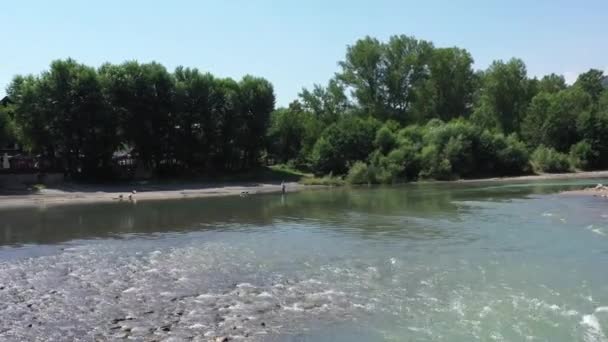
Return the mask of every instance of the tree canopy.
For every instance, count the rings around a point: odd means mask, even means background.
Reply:
[[[608,164],[608,95],[605,74],[596,68],[581,74],[573,85],[567,84],[563,76],[554,73],[538,78],[530,78],[522,59],[496,60],[484,70],[473,70],[474,59],[467,50],[456,47],[436,47],[432,42],[405,35],[395,35],[384,41],[367,36],[349,45],[335,75],[324,85],[315,84],[311,89],[304,88],[288,107],[276,109],[273,85],[265,79],[248,75],[239,80],[218,77],[194,68],[178,67],[172,73],[160,64],[131,61],[94,68],[69,59],[52,62],[48,70],[36,75],[16,76],[7,91],[12,103],[0,107],[0,144],[17,141],[33,153],[51,161],[54,167],[78,176],[99,178],[110,175],[117,154],[128,153],[142,167],[155,171],[157,175],[208,174],[248,170],[264,163],[283,163],[318,174],[348,175],[347,180],[359,183],[390,182],[423,178],[448,179],[462,177],[512,175],[534,171],[545,172],[605,168]]]

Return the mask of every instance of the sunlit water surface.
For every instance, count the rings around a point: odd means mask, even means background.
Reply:
[[[363,188],[310,191],[290,194],[224,198],[0,210],[0,341],[48,340],[195,340],[206,341],[225,336],[235,340],[281,341],[608,341],[608,199],[558,195],[560,190],[581,188],[598,181],[572,181],[568,182],[423,184],[386,188]]]

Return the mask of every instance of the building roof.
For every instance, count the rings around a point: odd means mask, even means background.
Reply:
[[[4,106],[8,105],[6,104],[11,104],[14,102],[7,96],[3,97],[0,101],[0,104]]]

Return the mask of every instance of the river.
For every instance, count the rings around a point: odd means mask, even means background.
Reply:
[[[562,189],[578,189],[599,181],[574,180],[553,182],[412,184],[392,187],[348,188],[238,197],[9,209],[0,210],[0,341],[51,340],[184,340],[319,341],[608,341],[608,199],[558,195]]]

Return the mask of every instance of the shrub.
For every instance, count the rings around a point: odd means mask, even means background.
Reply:
[[[405,141],[409,141],[413,143],[421,143],[425,134],[425,128],[418,125],[411,125],[406,127],[399,131],[398,136],[399,143]]]
[[[344,181],[342,178],[334,176],[331,174],[321,177],[306,177],[301,180],[300,183],[304,185],[311,185],[332,186],[340,186],[344,185]]]
[[[447,158],[440,155],[440,151],[436,145],[428,145],[422,149],[420,158],[422,166],[420,173],[420,178],[431,178],[441,180],[445,180],[454,178],[452,172],[452,166]]]
[[[591,145],[588,141],[584,140],[572,146],[570,150],[570,159],[573,167],[584,170],[590,169],[595,163],[596,158],[598,158],[598,152],[594,151]]]
[[[361,161],[366,160],[369,155],[373,150],[373,142],[380,124],[377,120],[371,119],[364,119],[353,117],[347,117],[329,126],[324,130],[314,147],[311,159],[313,170],[316,174],[326,174],[331,172],[340,175],[345,174],[348,170],[348,165],[357,161]]]
[[[350,169],[346,177],[346,182],[350,184],[367,184],[372,182],[370,171],[366,163],[358,161],[354,163]]]
[[[379,149],[383,153],[387,153],[396,146],[396,139],[392,132],[390,128],[386,126],[384,126],[377,131],[376,136],[374,142],[375,147]]]
[[[568,156],[562,153],[558,152],[554,149],[541,145],[536,149],[532,155],[531,159],[531,163],[533,167],[536,172],[544,172],[551,173],[566,172],[570,170],[570,165],[569,161]]]
[[[387,184],[395,183],[403,171],[403,166],[400,160],[395,158],[396,154],[392,154],[392,158],[390,157],[382,156],[379,160],[379,162],[373,165],[372,172],[373,179],[376,183]]]
[[[497,157],[499,169],[502,174],[511,175],[525,173],[529,171],[529,162],[530,156],[525,144],[522,141],[518,140],[516,136],[512,134],[506,139],[506,143],[502,148],[497,151]]]

